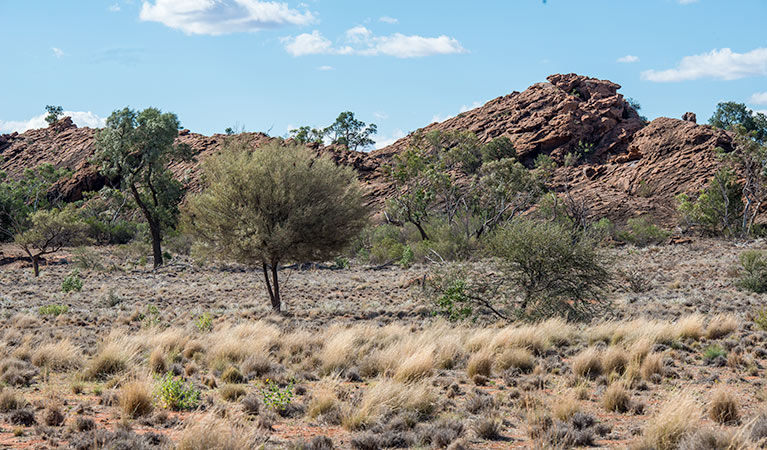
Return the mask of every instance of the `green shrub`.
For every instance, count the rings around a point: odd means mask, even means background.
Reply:
[[[708,186],[699,193],[694,202],[687,194],[681,194],[677,196],[678,207],[677,208],[682,224],[686,228],[698,228],[706,234],[715,235],[735,236],[741,233],[741,225],[744,208],[742,186],[738,183],[736,174],[729,168],[721,168],[710,181]]]
[[[743,252],[739,255],[740,269],[741,276],[737,283],[741,288],[754,293],[763,293],[767,292],[767,253],[755,250],[748,250]]]
[[[264,405],[278,411],[285,411],[292,401],[293,395],[294,382],[292,381],[286,386],[284,388],[280,388],[278,384],[272,380],[266,378],[266,383],[261,389],[261,393]]]
[[[710,361],[720,356],[725,356],[726,352],[720,345],[716,344],[712,344],[705,349],[703,353],[703,356],[706,361]]]
[[[471,298],[467,292],[467,283],[465,279],[459,278],[448,279],[446,286],[441,290],[441,294],[435,301],[435,309],[434,314],[445,317],[450,321],[457,321],[464,320],[470,317],[474,314],[474,309]]]
[[[646,218],[641,217],[627,220],[627,229],[618,231],[617,236],[620,240],[642,247],[653,244],[660,244],[669,236],[669,232],[658,227]]]
[[[52,315],[57,316],[61,314],[67,313],[69,311],[69,307],[66,305],[61,305],[52,304],[44,306],[38,308],[38,313],[42,315]]]
[[[75,262],[79,268],[87,270],[101,270],[103,267],[100,261],[100,258],[97,252],[88,247],[81,246],[75,249],[73,253]]]
[[[195,319],[195,324],[198,330],[202,332],[207,332],[211,331],[213,327],[212,316],[207,312],[198,316],[196,320]]]
[[[767,331],[767,309],[763,308],[755,313],[753,321],[758,328],[764,331]]]
[[[405,245],[402,252],[402,255],[399,261],[399,265],[405,268],[409,267],[413,264],[414,255],[413,251],[410,245]]]
[[[507,281],[515,288],[522,300],[519,311],[530,318],[559,316],[574,320],[587,318],[604,306],[604,291],[611,278],[604,256],[599,252],[593,240],[556,223],[537,223],[530,220],[517,220],[499,229],[494,235],[490,243],[491,253],[498,257],[505,272]]]
[[[199,405],[200,399],[200,391],[195,389],[190,385],[183,382],[183,380],[175,378],[170,372],[158,379],[157,390],[157,395],[163,407],[169,409],[176,411],[181,410],[190,410],[195,408]]]
[[[72,291],[80,292],[83,286],[83,282],[79,276],[79,270],[75,269],[64,279],[61,285],[61,288],[64,293],[68,293]]]

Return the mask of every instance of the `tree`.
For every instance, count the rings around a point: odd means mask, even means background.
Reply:
[[[180,182],[174,179],[167,166],[171,160],[178,161],[191,159],[191,149],[186,145],[174,143],[180,127],[176,114],[164,113],[154,107],[138,112],[127,108],[114,111],[107,120],[105,128],[97,135],[96,142],[97,149],[94,158],[102,173],[111,179],[118,180],[122,189],[129,192],[147,222],[151,234],[154,263],[155,268],[163,264],[161,245],[163,230],[175,226],[177,218],[178,206],[184,193]]]
[[[34,169],[26,169],[20,177],[10,180],[4,172],[0,172],[0,241],[12,240],[14,236],[28,229],[31,224],[30,219],[31,215],[40,210],[50,209],[62,205],[59,197],[53,195],[49,192],[51,185],[64,176],[68,176],[69,172],[63,169],[58,169],[50,164],[43,164]]]
[[[45,118],[45,120],[48,124],[50,126],[54,124],[58,121],[59,117],[63,115],[63,108],[60,106],[47,105],[45,108],[48,114]]]
[[[324,135],[324,130],[320,130],[307,126],[302,126],[298,128],[290,130],[290,136],[299,144],[318,143],[322,143]]]
[[[323,134],[330,136],[332,144],[345,146],[348,149],[355,150],[373,145],[376,142],[370,137],[378,132],[375,124],[366,125],[366,123],[356,119],[353,112],[347,111],[339,114],[335,122],[323,130]]]
[[[694,202],[684,193],[677,196],[678,210],[682,217],[682,221],[689,227],[695,226],[710,234],[719,235],[736,236],[740,234],[742,221],[744,217],[743,188],[737,181],[736,174],[732,168],[725,166],[718,170],[705,189],[700,192]]]
[[[14,243],[22,249],[29,257],[33,265],[34,277],[39,276],[39,262],[42,256],[56,252],[66,245],[77,245],[84,241],[86,228],[85,224],[81,221],[73,207],[69,207],[62,209],[38,210],[30,216],[30,228],[14,236]]]
[[[526,313],[530,311],[535,316],[561,316],[571,319],[586,318],[602,304],[605,289],[611,278],[605,262],[594,243],[583,234],[576,233],[556,223],[538,223],[528,220],[516,220],[497,230],[490,244],[492,254],[499,258],[509,282],[517,289],[523,299],[519,310]]]
[[[327,157],[313,157],[313,153],[304,147],[272,144],[253,150],[249,149],[243,141],[232,141],[219,156],[205,162],[205,176],[208,184],[203,192],[189,197],[184,209],[184,227],[223,258],[261,267],[273,310],[281,311],[281,298],[278,271],[280,264],[291,261],[297,262],[327,260],[347,245],[366,224],[370,212],[362,203],[363,192],[353,170],[348,167],[340,167]]]
[[[743,127],[746,132],[751,134],[754,140],[762,144],[767,143],[767,116],[762,113],[756,113],[750,109],[743,103],[729,102],[723,102],[718,104],[715,112],[709,120],[709,124],[716,127],[729,130],[733,130],[739,125]]]

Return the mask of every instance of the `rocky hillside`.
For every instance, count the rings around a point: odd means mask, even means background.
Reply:
[[[660,118],[646,124],[618,91],[621,87],[613,82],[572,74],[548,76],[548,82],[535,84],[522,92],[515,92],[443,122],[432,124],[418,131],[461,129],[474,132],[483,143],[500,136],[511,138],[523,163],[530,165],[538,154],[549,154],[558,161],[582,144],[592,147],[586,163],[574,169],[558,169],[555,188],[562,191],[565,180],[570,180],[573,194],[587,198],[593,215],[609,217],[618,223],[636,215],[650,215],[661,223],[672,222],[675,194],[698,189],[706,183],[718,165],[714,152],[715,147],[732,148],[731,138],[725,131],[694,123],[694,115],[686,115],[686,120]],[[106,182],[88,162],[94,148],[95,129],[77,127],[66,117],[52,127],[0,136],[0,168],[15,177],[25,169],[46,162],[73,170],[75,176],[55,187],[69,200],[81,199],[82,192],[101,188]],[[410,140],[408,136],[385,148],[368,153],[355,152],[333,147],[316,147],[317,153],[330,154],[338,163],[353,166],[369,189],[369,203],[379,206],[391,191],[385,180],[383,169],[393,155],[407,147]],[[195,162],[171,164],[173,172],[193,190],[199,187],[199,162],[222,149],[226,135],[205,136],[182,129],[178,141],[191,145],[196,155]],[[256,147],[275,139],[262,133],[244,133],[243,137]]]

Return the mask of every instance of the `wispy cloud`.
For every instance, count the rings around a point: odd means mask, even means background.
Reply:
[[[138,48],[111,48],[93,55],[92,60],[95,63],[114,63],[128,67],[132,67],[142,62],[145,53],[144,49]]]
[[[336,69],[333,66],[325,65],[324,65],[318,67],[317,70],[324,71],[331,71]]]
[[[396,24],[399,22],[398,19],[391,17],[387,16],[383,16],[379,18],[379,21],[384,23],[391,24]]]
[[[700,0],[678,0],[678,3],[685,5],[695,3],[699,1]]]
[[[379,137],[376,141],[375,146],[376,149],[380,149],[392,144],[398,140],[406,136],[406,133],[400,129],[395,129],[392,133],[386,136]]]
[[[121,9],[119,3],[114,3],[108,7],[108,11],[113,12],[119,12]]]
[[[47,113],[43,113],[27,120],[15,121],[6,121],[0,120],[0,133],[10,133],[16,131],[21,133],[30,129],[43,128],[49,126],[45,120]],[[62,115],[72,117],[73,122],[77,125],[95,128],[103,127],[106,120],[89,111],[85,112],[81,111],[64,111]]]
[[[56,58],[61,58],[65,53],[61,49],[56,47],[52,47],[51,49],[53,53]]]
[[[767,92],[763,92],[761,93],[755,93],[749,98],[748,102],[752,104],[767,105]]]
[[[693,80],[705,78],[724,80],[733,80],[753,76],[767,76],[767,48],[758,48],[745,53],[737,53],[728,48],[719,49],[715,49],[707,53],[683,57],[675,69],[661,70],[645,70],[641,75],[643,79],[655,82],[669,82]]]
[[[416,35],[405,35],[398,33],[386,36],[375,36],[370,30],[363,26],[356,26],[346,31],[342,44],[335,44],[316,30],[311,33],[305,33],[292,37],[281,38],[287,52],[294,56],[301,56],[319,54],[326,54],[349,55],[353,54],[369,56],[384,55],[400,58],[415,58],[436,55],[454,54],[467,52],[456,39],[443,35],[436,37],[424,37]]]
[[[640,58],[634,55],[629,54],[621,57],[617,59],[617,62],[622,63],[633,63],[637,62],[641,59]]]
[[[154,0],[156,2],[144,1],[139,16],[142,21],[159,22],[171,28],[180,30],[187,34],[219,35],[246,32],[255,32],[261,30],[279,28],[287,26],[306,25],[315,22],[315,15],[306,9],[302,11],[292,8],[286,3],[271,1],[247,0]]]

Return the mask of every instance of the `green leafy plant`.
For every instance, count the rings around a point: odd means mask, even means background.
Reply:
[[[267,378],[264,385],[260,390],[264,405],[278,411],[284,411],[291,403],[293,396],[294,381],[292,380],[283,389],[274,381]]]
[[[38,308],[38,313],[42,315],[52,315],[57,316],[61,314],[69,312],[69,307],[66,305],[49,304],[51,305],[46,305]]]
[[[158,379],[157,392],[160,402],[164,408],[176,411],[181,410],[190,410],[195,408],[199,405],[200,399],[200,391],[194,388],[189,384],[185,383],[182,379],[174,377],[172,373],[168,373]]]
[[[349,267],[349,259],[343,256],[338,256],[334,258],[334,263],[337,268],[345,269]]]
[[[725,356],[726,352],[720,345],[716,344],[712,344],[705,349],[703,353],[703,356],[706,361],[711,361],[721,356]]]
[[[748,250],[741,253],[739,257],[741,276],[737,283],[741,288],[754,293],[763,293],[767,292],[767,253],[756,250]]]
[[[753,321],[758,328],[764,331],[767,331],[767,308],[762,308],[756,312],[754,316]]]
[[[74,291],[78,292],[82,290],[83,285],[83,281],[79,276],[79,270],[75,269],[64,279],[61,285],[61,289],[64,293],[68,293]]]
[[[402,252],[402,255],[399,261],[400,266],[407,268],[411,266],[413,262],[414,258],[414,253],[410,245],[405,245]]]
[[[196,320],[195,319],[195,324],[198,330],[202,332],[208,332],[212,330],[213,326],[212,316],[207,312],[198,316]]]
[[[151,304],[147,306],[146,312],[139,315],[139,318],[142,322],[144,327],[149,328],[159,325],[161,321],[159,309],[155,306]]]
[[[450,280],[447,286],[442,290],[442,294],[435,301],[436,309],[433,314],[442,316],[453,322],[467,319],[473,315],[474,311],[471,300],[466,291],[467,289],[466,280],[459,278]]]
[[[628,219],[627,224],[627,228],[617,232],[618,239],[635,245],[641,247],[653,244],[660,244],[669,236],[669,232],[660,228],[644,217]]]

